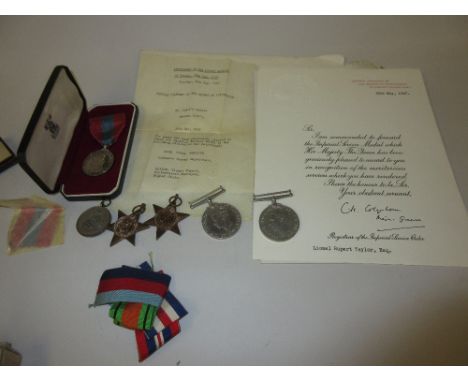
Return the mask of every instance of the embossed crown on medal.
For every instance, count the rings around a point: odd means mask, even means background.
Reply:
[[[213,238],[218,239],[226,239],[235,235],[241,226],[241,214],[235,207],[227,203],[214,203],[212,200],[226,191],[221,185],[218,188],[188,203],[192,209],[197,207],[202,204],[207,203],[209,204],[202,217],[202,226],[206,233]]]
[[[254,202],[263,201],[271,201],[271,205],[261,212],[259,219],[259,227],[264,236],[274,241],[281,242],[289,240],[296,235],[299,229],[300,223],[297,213],[291,208],[282,204],[277,203],[277,199],[285,198],[294,196],[293,195],[291,190],[282,191],[255,195],[253,198]]]

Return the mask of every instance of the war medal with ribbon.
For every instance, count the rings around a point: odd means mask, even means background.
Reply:
[[[114,154],[107,148],[116,142],[121,134],[125,126],[125,114],[121,113],[106,116],[93,118],[90,119],[90,123],[89,130],[94,139],[102,145],[102,148],[87,155],[82,165],[82,171],[89,176],[99,176],[105,174],[111,169],[114,162]]]

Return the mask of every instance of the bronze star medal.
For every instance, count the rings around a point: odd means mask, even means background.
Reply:
[[[167,231],[171,231],[181,236],[181,234],[178,223],[184,219],[189,216],[189,214],[176,212],[176,208],[182,204],[182,199],[176,194],[169,199],[169,204],[164,208],[153,204],[155,216],[144,223],[146,225],[156,226],[156,241]]]
[[[138,221],[140,215],[144,213],[145,209],[145,204],[141,204],[133,208],[131,215],[127,215],[120,210],[118,212],[118,218],[115,223],[109,224],[108,229],[114,232],[114,235],[110,244],[111,247],[116,244],[125,239],[129,241],[131,244],[135,245],[135,237],[136,233],[144,230],[150,227],[143,223],[143,224]]]

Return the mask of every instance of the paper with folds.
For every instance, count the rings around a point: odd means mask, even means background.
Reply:
[[[187,201],[222,184],[229,191],[225,199],[238,208],[244,220],[251,219],[252,209],[251,196],[253,192],[255,144],[254,91],[254,72],[260,65],[292,65],[312,67],[341,67],[344,63],[343,56],[335,55],[303,58],[283,57],[184,54],[144,51],[140,54],[140,64],[135,95],[135,101],[140,111],[139,123],[136,132],[128,170],[128,178],[123,194],[115,203],[122,208],[130,208],[137,201],[153,202],[156,192],[159,199],[169,197],[178,191]],[[203,214],[203,208],[191,211],[195,216]],[[183,204],[180,211],[186,212]]]

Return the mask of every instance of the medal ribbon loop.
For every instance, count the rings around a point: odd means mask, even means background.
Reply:
[[[89,127],[91,135],[103,146],[109,146],[117,141],[125,126],[125,114],[120,113],[97,117],[90,118],[90,127]]]

